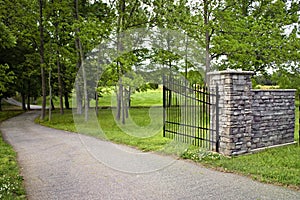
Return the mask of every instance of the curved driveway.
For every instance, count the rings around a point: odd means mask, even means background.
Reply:
[[[25,186],[29,199],[38,199],[42,200],[51,199],[101,199],[105,200],[112,199],[173,199],[280,199],[300,199],[300,192],[293,191],[285,188],[256,182],[248,178],[232,174],[219,172],[208,169],[187,161],[177,160],[171,157],[158,155],[150,153],[145,154],[147,158],[143,158],[144,154],[128,147],[98,140],[90,137],[43,127],[32,122],[37,115],[37,112],[28,112],[6,121],[1,124],[1,131],[6,139],[18,153],[18,160],[22,170],[22,174],[25,180]],[[139,153],[142,157],[135,156]],[[149,169],[158,169],[153,171]],[[131,173],[136,171],[140,173]]]

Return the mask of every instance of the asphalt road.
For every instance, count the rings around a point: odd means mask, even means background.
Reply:
[[[256,182],[246,177],[214,171],[188,161],[180,160],[167,156],[158,155],[153,153],[144,153],[122,145],[118,145],[73,133],[51,129],[34,124],[33,121],[38,112],[28,112],[2,123],[0,128],[5,138],[15,149],[18,153],[18,159],[25,181],[25,186],[29,199],[38,199],[42,200],[51,199],[105,199],[129,199],[199,199],[279,199],[300,199],[300,192],[290,190],[286,188]]]

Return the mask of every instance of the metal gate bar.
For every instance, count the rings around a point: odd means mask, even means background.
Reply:
[[[213,105],[210,100],[211,96],[218,96],[218,94],[210,94],[208,87],[197,85],[189,86],[188,82],[184,78],[178,77],[163,76],[163,100],[164,114],[163,118],[164,122],[163,132],[163,136],[185,143],[190,144],[212,150],[218,151],[218,124],[216,124],[215,129],[211,129],[211,116],[210,118],[211,107],[218,104],[218,99]]]

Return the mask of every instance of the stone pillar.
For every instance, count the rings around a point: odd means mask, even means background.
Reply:
[[[251,77],[254,73],[251,71],[226,70],[224,71],[212,72],[208,73],[210,93],[215,95],[217,87],[220,95],[219,104],[215,109],[214,105],[210,112],[211,118],[211,129],[213,130],[217,129],[216,124],[219,126],[219,152],[226,155],[240,155],[251,151],[251,127],[252,121],[251,106],[252,96],[251,92],[252,86]],[[216,102],[216,98],[212,94],[211,98],[212,105]],[[216,123],[217,119],[219,123]]]

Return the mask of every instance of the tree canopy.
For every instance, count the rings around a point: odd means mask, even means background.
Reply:
[[[112,38],[116,38],[117,51],[122,52],[123,48],[120,42],[123,33],[138,28],[153,32],[148,40],[165,45],[166,49],[141,47],[118,57],[114,60],[107,61],[102,73],[101,79],[96,84],[96,88],[86,88],[90,80],[88,76],[95,73],[87,71],[82,78],[86,81],[76,86],[78,108],[85,106],[87,110],[90,99],[98,97],[105,86],[115,86],[120,108],[125,105],[123,101],[130,99],[130,94],[139,88],[132,89],[137,82],[141,83],[141,88],[145,88],[148,80],[142,75],[151,70],[154,78],[159,79],[158,65],[162,65],[183,75],[192,83],[205,82],[205,73],[212,70],[219,70],[229,68],[238,68],[255,71],[259,75],[275,72],[271,79],[283,87],[296,87],[300,90],[299,84],[300,36],[299,19],[300,13],[299,0],[201,0],[197,1],[187,0],[102,0],[41,0],[37,1],[25,0],[1,0],[0,8],[0,99],[17,94],[21,94],[24,108],[26,98],[29,105],[30,98],[43,97],[43,105],[50,92],[60,100],[60,110],[63,115],[63,108],[69,108],[69,98],[73,91],[76,75],[79,69],[85,70],[84,61],[98,45]],[[159,29],[172,30],[187,36],[179,38],[167,32],[158,32]],[[142,35],[136,35],[137,46]],[[177,53],[173,52],[172,45],[178,47]],[[191,62],[189,57],[197,57],[197,61]],[[129,75],[121,81],[124,74]],[[132,82],[130,77],[136,77]],[[189,48],[192,44],[196,48]],[[118,118],[122,114],[121,109]],[[78,113],[82,113],[79,108]]]

